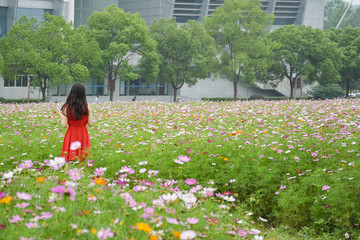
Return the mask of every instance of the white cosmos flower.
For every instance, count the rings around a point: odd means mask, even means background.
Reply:
[[[71,151],[72,150],[76,150],[80,148],[81,148],[81,142],[77,141],[73,142],[72,142],[70,146]]]

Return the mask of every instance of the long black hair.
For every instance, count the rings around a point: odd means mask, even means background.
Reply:
[[[72,87],[70,92],[64,105],[62,106],[61,111],[69,117],[75,120],[78,120],[82,118],[88,114],[88,110],[86,98],[86,89],[84,85],[80,83],[75,83]]]

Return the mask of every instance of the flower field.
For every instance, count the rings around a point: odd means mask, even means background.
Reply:
[[[280,101],[206,102],[168,104],[155,102],[117,102],[92,105],[95,122],[94,127],[88,127],[92,145],[90,157],[82,162],[71,162],[67,168],[61,156],[62,143],[66,130],[61,127],[59,112],[61,105],[56,103],[9,105],[0,105],[0,239],[123,239],[127,240],[152,239],[353,239],[360,237],[360,173],[359,168],[360,150],[360,101],[356,99],[337,99],[322,101]]]

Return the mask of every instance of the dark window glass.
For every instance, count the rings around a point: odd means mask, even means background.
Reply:
[[[176,0],[175,3],[202,3],[202,0]]]
[[[276,6],[299,6],[300,4],[300,2],[278,2],[277,1]]]
[[[275,16],[285,16],[292,17],[296,17],[297,13],[275,13]]]
[[[200,9],[201,7],[201,5],[191,5],[179,4],[175,4],[175,8],[179,8],[194,9]]]
[[[4,79],[4,87],[8,87],[10,85],[9,80]]]
[[[210,0],[210,4],[223,4],[224,2],[224,0]]]
[[[15,85],[15,81],[14,80],[10,80],[12,81],[9,81],[9,86],[12,87]]]
[[[191,10],[174,10],[174,14],[199,14],[200,12],[201,11]]]
[[[273,25],[289,25],[294,24],[295,20],[295,18],[275,18]]]
[[[0,38],[6,35],[7,33],[7,8],[4,7],[0,7]]]
[[[289,8],[275,7],[275,11],[282,11],[280,12],[288,11],[297,12],[298,10],[298,8]]]
[[[22,81],[22,85],[23,87],[27,87],[27,76],[23,76]]]
[[[17,76],[16,79],[16,87],[21,87],[21,84],[22,76]]]

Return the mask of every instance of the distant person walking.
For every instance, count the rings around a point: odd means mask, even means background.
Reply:
[[[88,155],[91,147],[89,135],[87,130],[86,125],[93,126],[93,120],[92,111],[86,100],[86,90],[84,84],[77,83],[73,85],[65,103],[61,108],[60,112],[61,116],[61,123],[64,128],[68,127],[64,138],[61,157],[64,157],[67,162],[75,160],[83,160],[84,156]]]
[[[98,104],[99,102],[99,96],[96,96],[95,100],[95,104]]]
[[[136,96],[134,96],[132,100],[132,102],[135,102],[136,100]]]

